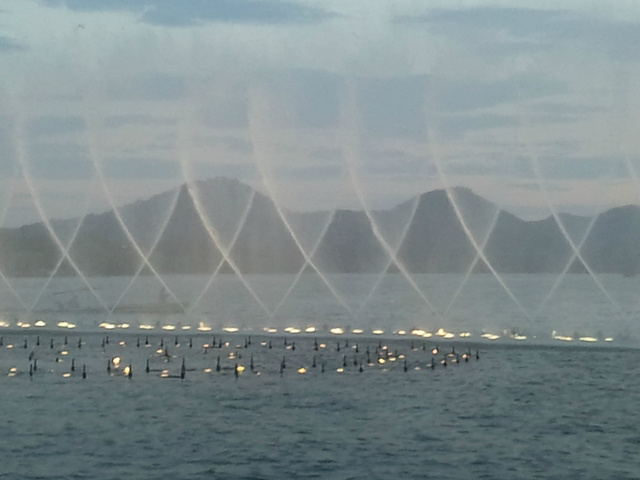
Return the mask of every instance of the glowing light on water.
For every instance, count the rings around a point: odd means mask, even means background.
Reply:
[[[500,335],[492,333],[485,333],[481,335],[481,337],[490,340],[496,340],[500,338]]]
[[[344,334],[344,329],[339,327],[335,327],[330,329],[330,333],[331,333],[334,335],[340,335]]]
[[[579,340],[583,342],[597,342],[598,339],[594,337],[584,336],[582,337],[580,337]]]
[[[224,326],[222,330],[228,333],[235,333],[239,331],[239,328],[234,326]]]
[[[553,339],[561,341],[569,342],[573,341],[573,337],[564,335],[554,334],[552,337]]]

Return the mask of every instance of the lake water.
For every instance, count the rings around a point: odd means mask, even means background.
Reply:
[[[202,301],[198,315],[111,315],[46,310],[31,315],[48,323],[45,327],[18,328],[19,309],[4,316],[10,325],[0,331],[0,405],[4,421],[0,444],[0,478],[244,478],[248,479],[313,478],[640,478],[640,421],[636,413],[640,398],[640,354],[634,342],[636,331],[633,321],[635,279],[607,278],[607,286],[619,284],[614,306],[594,295],[586,276],[576,276],[574,296],[585,302],[534,318],[538,324],[497,295],[485,277],[473,277],[467,295],[479,303],[459,304],[445,323],[424,313],[418,325],[418,301],[404,305],[400,295],[416,298],[398,284],[396,293],[382,287],[358,320],[341,314],[332,302],[323,316],[321,299],[309,296],[307,312],[296,317],[242,316],[256,306],[239,304],[233,316],[231,301],[223,315],[208,317],[207,310],[216,306]],[[612,342],[561,341],[533,335],[550,329],[587,334],[590,327],[612,337]],[[392,332],[413,326],[472,332],[472,337],[402,336]],[[483,330],[520,327],[527,339],[519,341],[507,334],[492,342],[479,336]],[[443,296],[456,277],[423,278]],[[318,325],[314,333],[285,334],[283,325]],[[326,328],[348,324],[353,329],[361,325],[367,332],[333,335]],[[74,320],[76,329],[63,329],[54,323],[63,318]],[[198,331],[196,325],[208,318],[212,331]],[[241,331],[229,334],[220,327],[233,322]],[[511,286],[526,281],[532,286],[532,278],[510,278]],[[280,329],[267,335],[261,327],[268,324]],[[97,325],[107,318],[114,329],[103,329]],[[378,326],[386,331],[380,336],[370,333]],[[123,371],[130,364],[133,373],[130,379]],[[527,298],[523,293],[521,305],[532,305]],[[548,279],[540,278],[537,285],[549,285]],[[149,322],[154,330],[139,330]],[[149,296],[158,290],[149,283]],[[558,296],[550,305],[563,305]],[[305,298],[292,296],[302,306]],[[461,355],[472,352],[467,362]],[[382,305],[394,307],[380,312]]]
[[[11,289],[4,285],[0,289],[0,302],[3,325],[29,324],[32,328],[39,319],[48,329],[63,321],[83,331],[100,330],[99,324],[126,325],[137,332],[139,325],[151,325],[158,331],[163,326],[194,329],[200,326],[219,331],[226,327],[237,327],[240,331],[257,333],[269,326],[281,332],[288,325],[304,330],[307,326],[325,332],[336,327],[349,331],[360,330],[366,335],[380,329],[385,335],[417,329],[434,332],[441,328],[456,334],[467,332],[476,340],[484,333],[503,334],[517,332],[525,342],[544,343],[552,339],[554,330],[558,337],[613,339],[617,344],[637,345],[640,338],[640,277],[626,278],[620,275],[564,275],[504,275],[499,281],[491,275],[415,275],[408,279],[401,274],[371,275],[324,275],[305,274],[299,277],[292,275],[253,275],[240,278],[234,275],[202,276],[162,276],[164,285],[154,276],[134,278],[116,277],[90,278],[85,282],[78,278],[31,279],[10,279]],[[163,305],[169,308],[159,315]]]

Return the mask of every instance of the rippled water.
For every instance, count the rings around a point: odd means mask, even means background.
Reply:
[[[86,334],[78,348],[79,335],[67,336],[43,333],[38,347],[35,335],[5,333],[0,353],[2,422],[0,478],[240,478],[255,479],[308,478],[639,478],[640,421],[635,413],[640,400],[640,353],[633,349],[563,346],[554,347],[488,344],[479,345],[479,360],[475,359],[477,345],[441,342],[438,361],[455,348],[458,355],[472,348],[471,360],[429,367],[435,342],[404,339],[353,338],[319,337],[316,352],[313,337],[288,338],[287,346],[281,336],[249,338],[241,335],[215,338],[222,348],[202,348],[213,340],[210,335],[149,337],[128,333],[111,332],[108,345],[103,334]],[[107,373],[107,362],[116,355],[122,358],[120,368]],[[37,372],[29,377],[30,353],[39,360]],[[123,365],[133,365],[132,379],[122,374]],[[183,358],[187,370],[183,381],[179,377]],[[247,367],[236,379],[235,364]],[[81,379],[81,365],[87,365],[87,379]],[[166,370],[172,378],[162,378],[160,370]],[[249,372],[251,354],[256,371]],[[372,364],[365,363],[368,346]],[[283,356],[287,367],[279,374]],[[69,370],[73,357],[77,371]],[[144,373],[148,358],[151,372]]]

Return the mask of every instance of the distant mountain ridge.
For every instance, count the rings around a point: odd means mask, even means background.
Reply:
[[[561,214],[564,233],[553,217],[538,221],[525,221],[497,207],[466,188],[454,188],[455,206],[446,191],[438,190],[425,193],[392,209],[369,212],[346,210],[331,212],[279,212],[271,199],[236,180],[216,177],[126,205],[117,211],[87,215],[80,224],[79,219],[50,221],[51,226],[63,245],[71,244],[69,251],[76,268],[88,276],[133,275],[141,268],[144,275],[150,272],[140,255],[149,255],[149,263],[160,273],[210,274],[218,268],[223,272],[238,270],[244,273],[296,273],[306,265],[305,254],[325,272],[346,273],[373,273],[398,270],[390,258],[391,251],[404,268],[415,273],[465,273],[473,263],[475,272],[487,272],[489,268],[485,260],[499,273],[556,273],[564,270],[573,252],[568,237],[594,272],[636,275],[640,269],[640,207],[633,205],[611,209],[593,218]],[[43,222],[12,229],[0,228],[0,269],[5,276],[47,276],[57,268],[58,275],[75,275],[74,265],[64,258]],[[574,273],[587,271],[581,260],[575,257],[568,269]],[[129,231],[123,231],[118,214]],[[483,251],[484,259],[478,257],[477,249]],[[582,238],[593,221],[588,237]],[[232,263],[225,261],[225,254],[231,258]]]

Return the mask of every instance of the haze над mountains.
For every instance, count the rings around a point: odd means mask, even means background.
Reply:
[[[279,212],[271,199],[236,180],[218,178],[203,181],[127,205],[116,211],[87,215],[84,219],[54,220],[49,223],[62,245],[69,245],[69,258],[65,257],[44,223],[0,229],[0,270],[7,276],[75,275],[76,269],[89,276],[148,274],[150,270],[141,258],[148,256],[150,265],[160,273],[210,274],[219,268],[220,272],[265,273],[296,273],[305,267],[311,270],[302,251],[324,272],[347,273],[379,273],[386,270],[397,271],[398,267],[390,258],[390,252],[396,252],[399,263],[411,273],[465,273],[472,267],[474,272],[490,271],[485,259],[499,273],[559,273],[569,266],[569,273],[586,272],[582,258],[593,272],[635,275],[640,268],[640,207],[624,206],[603,212],[594,219],[564,214],[560,216],[564,234],[553,216],[539,221],[525,221],[495,206],[467,189],[457,188],[451,192],[456,204],[444,190],[431,191],[388,210],[371,212],[344,210],[332,212]],[[234,264],[225,261],[219,244]],[[568,237],[581,254],[576,256]],[[127,231],[121,227],[120,219],[127,227]]]

